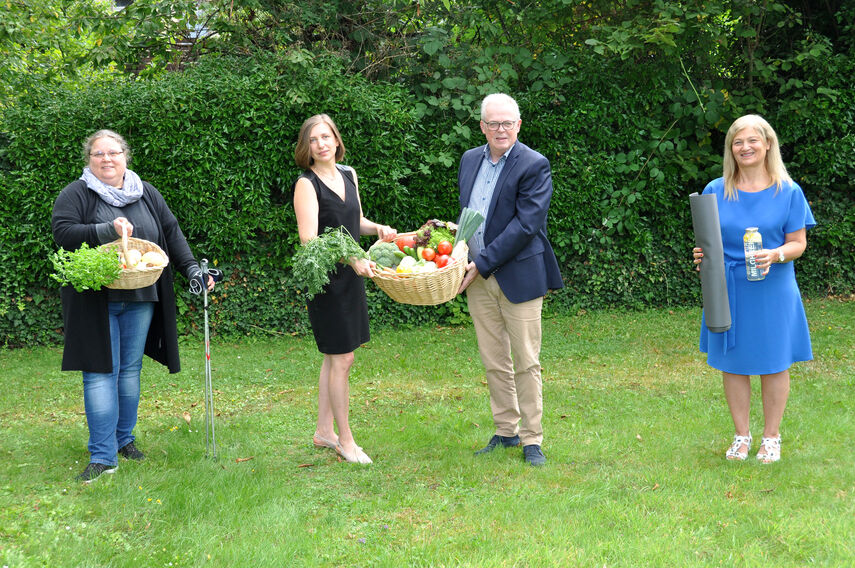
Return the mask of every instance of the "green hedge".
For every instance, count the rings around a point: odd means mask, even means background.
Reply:
[[[217,333],[246,335],[306,332],[307,322],[302,296],[289,284],[289,262],[298,238],[288,191],[299,173],[292,158],[299,125],[310,115],[326,111],[337,121],[349,153],[344,161],[356,167],[366,216],[411,231],[429,217],[452,218],[457,214],[456,159],[468,147],[483,143],[475,110],[463,122],[453,113],[421,114],[415,96],[401,84],[374,83],[347,73],[336,59],[295,51],[286,55],[245,58],[208,57],[189,70],[150,81],[126,82],[80,90],[34,92],[4,113],[0,137],[0,263],[0,344],[18,345],[58,341],[62,332],[57,290],[50,280],[50,211],[58,191],[81,174],[81,141],[97,128],[111,128],[126,136],[134,153],[130,167],[158,187],[177,216],[197,257],[211,259],[228,275],[212,298],[212,324]],[[853,135],[855,96],[846,86],[853,73],[852,62],[841,57],[831,69],[806,70],[834,90],[834,96],[819,95],[807,85],[783,94],[773,103],[747,96],[750,107],[721,89],[701,89],[707,112],[699,112],[696,96],[682,78],[658,71],[657,65],[604,60],[587,55],[569,62],[560,89],[515,90],[524,116],[520,138],[552,161],[555,189],[548,228],[568,287],[549,297],[548,310],[698,304],[699,286],[690,265],[691,223],[686,197],[720,174],[723,133],[734,118],[747,112],[762,112],[780,132],[791,173],[803,185],[820,225],[809,234],[809,249],[799,264],[799,281],[806,294],[847,294],[855,290],[851,244],[855,231],[850,180],[855,178],[855,139]],[[466,321],[463,299],[429,308],[398,305],[368,282],[372,325],[451,324]],[[201,324],[198,298],[179,291],[180,329],[190,332]]]

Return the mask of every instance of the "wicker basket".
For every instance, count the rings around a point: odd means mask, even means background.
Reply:
[[[437,305],[450,301],[456,296],[466,271],[468,248],[465,244],[454,251],[459,258],[452,258],[449,264],[442,268],[435,271],[423,273],[408,273],[394,274],[383,272],[377,273],[371,278],[390,298],[400,303],[415,305]],[[414,235],[416,233],[405,233],[397,238]]]
[[[143,255],[147,252],[154,251],[162,255],[166,260],[163,266],[155,267],[148,267],[141,269],[123,269],[120,277],[105,287],[113,289],[135,289],[147,287],[155,283],[162,273],[164,267],[168,265],[168,258],[164,251],[156,244],[146,240],[124,236],[112,242],[102,245],[102,249],[114,247],[125,252],[131,249],[139,250]]]

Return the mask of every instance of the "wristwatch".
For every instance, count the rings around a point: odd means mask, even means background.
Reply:
[[[785,261],[785,256],[783,251],[782,248],[778,248],[778,262],[780,263],[784,263]]]

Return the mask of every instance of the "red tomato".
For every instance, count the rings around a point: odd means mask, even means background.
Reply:
[[[405,245],[411,248],[415,248],[415,236],[404,236],[396,239],[396,243],[399,249],[399,250],[403,252]]]
[[[426,261],[431,261],[435,258],[436,254],[434,250],[434,249],[427,247],[422,250],[422,258]]]
[[[436,252],[440,255],[447,255],[451,254],[452,250],[452,244],[448,241],[442,241],[438,243]]]
[[[445,254],[440,254],[435,257],[434,261],[438,269],[439,268],[443,268],[449,263],[450,259],[449,255]]]

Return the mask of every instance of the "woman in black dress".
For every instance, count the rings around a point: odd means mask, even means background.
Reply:
[[[318,349],[324,356],[320,372],[317,427],[313,439],[314,446],[332,448],[348,462],[366,464],[372,461],[355,442],[349,426],[349,372],[353,362],[355,349],[369,340],[368,314],[363,277],[372,276],[373,263],[363,259],[349,259],[347,264],[339,264],[324,291],[307,303],[310,321]],[[397,234],[396,229],[367,220],[363,215],[358,193],[358,183],[355,171],[349,167],[336,164],[344,156],[345,150],[340,134],[331,118],[324,113],[305,120],[301,128],[295,153],[295,162],[305,170],[294,186],[294,203],[300,239],[302,243],[318,236],[328,227],[344,227],[358,240],[358,235],[375,234],[382,240],[393,240]]]

